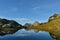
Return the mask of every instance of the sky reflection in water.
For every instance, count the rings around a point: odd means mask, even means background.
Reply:
[[[37,33],[33,30],[26,31],[25,29],[22,29],[13,34],[9,34],[4,36],[0,36],[0,40],[54,40],[53,37],[52,39],[48,32],[41,31],[37,32]]]

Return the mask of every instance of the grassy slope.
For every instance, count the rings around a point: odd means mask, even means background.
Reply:
[[[57,39],[60,35],[60,18],[53,20],[44,24],[41,25],[28,27],[29,29],[42,30],[46,31],[50,33],[56,37]]]

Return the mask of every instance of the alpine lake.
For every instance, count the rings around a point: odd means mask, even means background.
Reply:
[[[50,34],[48,33],[50,32],[43,31],[39,31],[31,29],[32,30],[21,29],[17,31],[10,34],[2,35],[4,34],[0,35],[0,40],[54,40],[56,39],[52,38]]]

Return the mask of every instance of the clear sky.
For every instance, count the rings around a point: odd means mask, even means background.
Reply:
[[[33,23],[35,21],[43,22],[47,21],[49,17],[55,13],[60,13],[60,0],[0,0],[0,18],[12,19],[15,20],[21,24],[29,23]]]

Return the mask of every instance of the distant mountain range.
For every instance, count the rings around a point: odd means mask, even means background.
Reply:
[[[22,25],[13,20],[9,20],[0,18],[0,35],[4,34],[8,34],[13,33],[22,28],[30,29],[39,30],[45,31],[49,32],[52,36],[53,38],[60,39],[60,14],[56,14],[52,15],[50,18],[49,16],[48,22],[42,23],[37,22],[39,21],[35,21],[33,24],[27,23],[24,25]]]

